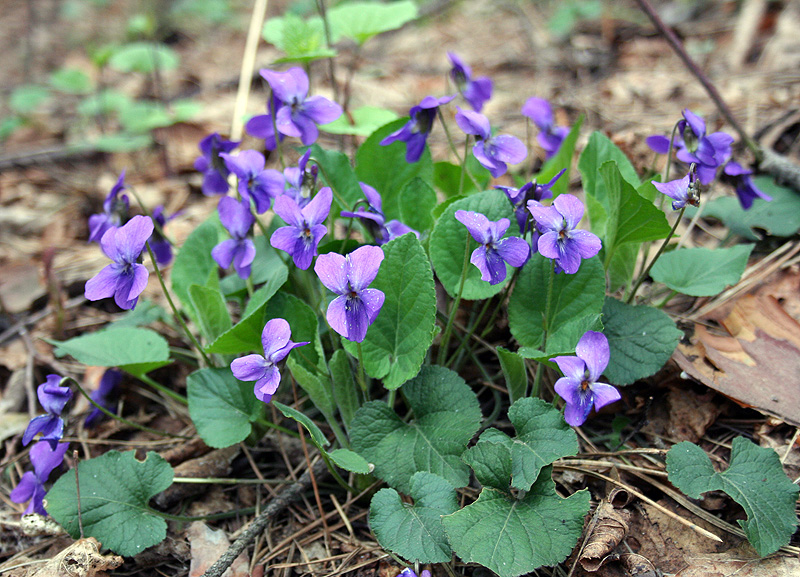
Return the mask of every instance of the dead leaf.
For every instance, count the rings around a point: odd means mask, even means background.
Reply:
[[[689,566],[675,574],[675,577],[725,577],[729,576],[744,577],[795,577],[800,574],[800,562],[797,558],[778,555],[765,558],[760,558],[735,549],[719,554],[712,554],[699,557],[686,557]]]
[[[188,529],[187,534],[191,548],[191,557],[189,577],[199,577],[209,569],[229,548],[230,543],[224,531],[212,529],[202,522],[192,522]],[[245,552],[236,558],[231,566],[223,573],[223,577],[247,577],[249,561]]]
[[[51,559],[43,566],[29,572],[27,577],[103,577],[107,575],[106,571],[116,569],[124,563],[123,558],[117,555],[100,555],[100,543],[92,537],[84,538],[80,539]]]
[[[615,509],[609,501],[604,500],[598,505],[597,514],[597,522],[580,556],[579,561],[582,567],[587,571],[592,572],[596,571],[609,560],[610,556],[625,536],[629,528],[630,512],[624,509]]]

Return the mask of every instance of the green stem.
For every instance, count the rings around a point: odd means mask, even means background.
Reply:
[[[136,429],[155,434],[160,436],[185,439],[189,440],[191,437],[169,433],[138,424],[113,413],[95,401],[91,397],[80,384],[78,381],[70,377],[64,377],[61,381],[62,386],[65,381],[73,383],[79,391],[88,401],[92,406],[100,411],[105,415],[126,425]]]
[[[334,417],[328,418],[328,416],[323,413],[325,417],[327,422],[331,429],[336,439],[342,447],[349,448],[350,446],[347,436]]]
[[[329,471],[334,478],[340,486],[350,493],[356,495],[360,493],[357,489],[350,485],[347,481],[343,479],[336,469],[336,465],[334,464],[326,453],[320,452],[321,455]]]
[[[176,307],[166,286],[159,268],[154,254],[148,241],[146,247],[160,284],[175,318],[193,345],[199,353],[207,365],[211,367],[216,366],[206,354],[195,337],[191,332]]]
[[[462,195],[463,193],[464,178],[466,170],[466,161],[468,153],[469,145],[469,136],[465,137],[464,154],[463,160],[461,164],[461,168],[459,180],[459,195]]]
[[[463,167],[465,167],[467,158],[466,151],[463,161],[459,155],[450,132],[440,108],[437,108],[437,112],[445,132],[447,141],[451,150],[456,158],[458,163]],[[466,170],[466,173],[474,184],[476,190],[480,190],[481,187],[470,172]]]
[[[484,329],[480,335],[480,338],[485,338],[491,329],[494,321],[502,307],[503,304],[506,300],[510,291],[515,284],[519,275],[521,268],[515,269],[515,271],[512,278],[506,286],[496,307],[486,324]]]
[[[153,388],[183,405],[188,407],[188,401],[186,397],[176,392],[171,390],[157,382],[144,373],[143,375],[136,375],[136,378],[147,384]]]
[[[671,290],[667,296],[662,300],[662,302],[657,305],[656,304],[656,308],[661,309],[677,294],[677,291],[673,290]]]
[[[359,367],[358,368],[358,380],[366,401],[369,401],[370,398],[365,376],[364,369],[363,354],[361,342],[357,342],[357,351]]]
[[[392,409],[393,410],[395,404],[396,398],[396,394],[397,390],[395,389],[391,389],[388,396],[387,403],[388,407]]]
[[[295,438],[299,438],[299,434],[295,431],[289,429],[275,423],[270,422],[263,417],[259,417],[255,419],[255,422],[268,428],[271,428],[286,434]]]
[[[675,232],[685,211],[686,206],[684,205],[681,209],[675,222],[669,233],[660,246],[658,252],[640,275],[626,302],[630,305],[635,297],[637,291],[649,273],[652,267],[664,251]]]
[[[448,346],[455,316],[462,297],[464,287],[468,269],[470,252],[469,234],[467,231],[465,242],[465,251],[459,290],[456,298],[451,307],[447,324],[441,341],[439,351],[437,357],[437,364],[444,366],[443,364],[445,360]]]
[[[546,352],[547,336],[548,338],[550,313],[552,302],[552,297],[555,274],[553,266],[550,270],[543,323],[544,330],[543,335],[542,350]],[[531,395],[535,397],[539,397],[541,385],[541,380],[543,372],[543,363],[538,361]]]
[[[333,185],[331,180],[326,173],[325,169],[319,161],[319,160],[313,157],[309,157],[309,161],[314,163],[319,169],[325,181],[332,191],[333,195],[342,208],[350,211],[350,206],[337,189]]]

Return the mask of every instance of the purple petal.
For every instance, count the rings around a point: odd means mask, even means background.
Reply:
[[[473,154],[482,166],[488,170],[493,177],[498,177],[505,173],[507,169],[507,167],[505,163],[496,159],[486,152],[484,141],[478,141],[473,147]]]
[[[313,96],[306,99],[303,106],[303,111],[305,115],[317,124],[326,124],[332,122],[340,117],[342,113],[342,109],[340,105],[322,96]]]
[[[281,195],[276,200],[273,209],[276,214],[288,224],[295,228],[299,228],[303,226],[303,215],[296,201],[292,198],[286,195]]]
[[[558,244],[560,255],[555,260],[556,263],[561,270],[568,274],[574,274],[579,270],[581,259],[579,252],[573,247],[573,243],[568,240],[565,242],[559,242]]]
[[[294,125],[298,130],[302,144],[307,146],[312,144],[317,140],[319,133],[317,126],[312,119],[302,114],[297,114],[292,117]]]
[[[616,388],[608,384],[595,382],[591,386],[595,409],[599,411],[603,407],[621,399],[621,394]]]
[[[115,264],[110,264],[105,267],[96,275],[85,283],[85,298],[91,301],[96,301],[113,296],[116,291],[116,287],[119,276],[119,267]]]
[[[218,206],[220,221],[232,237],[237,240],[246,237],[255,219],[251,212],[249,202],[245,199],[239,201],[232,197],[225,196],[220,199]]]
[[[488,139],[491,134],[491,127],[487,118],[483,115],[477,112],[463,109],[457,107],[458,112],[455,116],[456,121],[461,130],[467,134],[479,136],[482,140]]]
[[[575,228],[581,219],[584,213],[584,205],[578,198],[570,194],[562,194],[553,201],[553,205],[564,218],[567,230],[571,230]]]
[[[276,126],[279,132],[288,136],[295,137],[300,137],[302,134],[301,128],[295,124],[295,118],[292,114],[291,108],[287,106],[279,110],[276,115]],[[313,125],[313,123],[309,120],[307,121]]]
[[[348,333],[347,302],[347,297],[343,296],[338,296],[329,304],[326,315],[327,322],[335,332],[342,336],[347,337]],[[320,261],[325,255],[321,255],[317,260],[317,266]]]
[[[302,210],[302,213],[309,225],[318,225],[324,222],[328,218],[332,203],[332,191],[330,187],[323,187],[318,192]]]
[[[58,416],[51,414],[36,416],[30,421],[22,437],[22,444],[27,445],[37,434],[41,433],[43,439],[60,439],[63,435],[64,421]]]
[[[535,97],[531,97],[526,102],[521,109],[521,113],[531,119],[538,128],[547,131],[553,124],[553,113],[550,103],[544,99]]]
[[[64,456],[69,447],[69,443],[56,443],[54,447],[49,441],[39,441],[30,449],[30,460],[34,468],[35,473],[38,478],[43,481],[47,480],[51,472],[56,468],[61,465]]]
[[[487,77],[480,77],[468,83],[463,93],[464,98],[468,101],[475,111],[479,112],[482,110],[484,103],[491,99],[493,86],[492,81]]]
[[[734,137],[724,132],[716,132],[706,136],[706,140],[711,143],[714,150],[714,163],[718,165],[722,164],[727,161],[731,153],[731,146],[734,141]]]
[[[265,358],[257,354],[252,354],[231,361],[231,370],[233,374],[238,380],[245,381],[254,381],[260,379],[271,365]]]
[[[688,109],[684,109],[683,114],[684,118],[685,118],[694,134],[698,137],[701,137],[705,135],[706,125],[703,119],[693,113]]]
[[[592,405],[593,395],[589,394],[577,394],[577,403],[571,404],[568,403],[565,410],[565,421],[572,426],[581,426],[586,420],[591,411]]]
[[[284,103],[289,103],[297,99],[301,101],[305,99],[308,91],[308,79],[304,71],[298,67],[294,67],[285,72],[278,72],[266,69],[261,69],[260,74],[269,84],[275,96]]]
[[[491,156],[496,159],[507,163],[514,164],[522,162],[527,155],[527,150],[525,145],[517,138],[513,136],[501,134],[494,137],[488,140],[485,146],[491,148]]]
[[[381,196],[374,187],[362,182],[359,182],[360,187],[366,198],[370,207],[376,211],[382,213],[382,200]]]
[[[669,151],[670,139],[665,136],[661,135],[652,135],[646,138],[646,143],[650,149],[659,154],[667,154]]]
[[[552,259],[560,258],[561,256],[559,237],[559,233],[555,231],[550,231],[540,236],[537,243],[538,252],[547,258]]]
[[[324,286],[336,294],[342,295],[346,293],[348,289],[347,264],[345,257],[336,253],[329,253],[318,256],[314,268],[315,272]]]
[[[149,274],[145,266],[141,264],[133,264],[128,274],[120,277],[117,289],[114,296],[116,304],[126,311],[134,308],[140,295],[147,285]]]
[[[299,240],[301,239],[302,231],[294,226],[287,226],[285,227],[280,227],[274,231],[270,239],[270,244],[275,248],[286,252],[291,255],[294,255]]]
[[[256,249],[252,240],[248,238],[237,243],[237,248],[234,254],[233,261],[235,271],[241,279],[246,279],[250,276],[251,270],[251,265],[256,255]]]
[[[34,495],[37,487],[41,486],[41,482],[38,480],[33,472],[29,471],[24,473],[16,487],[9,493],[10,500],[16,503],[23,503],[30,500]]]
[[[227,178],[215,170],[211,170],[205,173],[201,191],[206,196],[213,196],[219,194],[224,194],[228,192],[229,186]]]
[[[428,133],[415,133],[408,137],[406,141],[407,150],[406,153],[406,162],[410,164],[418,162],[424,152]]]
[[[601,240],[591,232],[583,230],[575,230],[569,233],[568,244],[569,250],[576,251],[582,259],[592,258],[598,253],[602,246]]]
[[[470,261],[473,264],[481,271],[481,280],[488,281],[492,286],[505,280],[507,273],[506,264],[496,250],[484,246],[480,246],[472,253]]]
[[[579,383],[585,379],[586,373],[586,367],[585,363],[581,358],[573,356],[558,356],[550,359],[551,361],[556,363],[564,376]]]
[[[276,366],[270,366],[265,371],[263,376],[256,383],[254,389],[254,393],[257,398],[265,403],[269,402],[274,394],[277,390],[280,383],[280,373]]]
[[[589,372],[590,380],[593,382],[598,380],[608,365],[610,354],[609,344],[606,336],[602,333],[594,331],[587,331],[581,338],[576,347],[576,353],[578,357],[584,361]]]
[[[383,249],[375,246],[362,246],[352,252],[348,255],[348,269],[347,274],[350,284],[355,291],[360,291],[368,286],[376,277],[384,257]]]
[[[500,241],[497,245],[496,249],[501,258],[510,265],[518,268],[524,265],[530,256],[530,247],[526,241],[518,237],[510,237]]]
[[[561,231],[564,227],[564,219],[560,212],[553,206],[545,207],[538,202],[532,200],[527,202],[527,207],[537,224],[542,231]]]
[[[397,220],[391,220],[385,224],[385,228],[389,233],[389,240],[396,238],[408,233],[413,233],[419,240],[420,236],[419,232],[413,229],[408,226]]]
[[[291,334],[289,323],[284,319],[278,317],[267,322],[262,332],[261,340],[264,351],[264,355],[267,360],[271,362],[277,362],[273,357],[276,352],[282,349],[290,342]]]
[[[705,185],[709,184],[716,178],[717,166],[712,166],[701,164],[697,165],[697,176],[701,183]]]
[[[274,130],[273,119],[269,114],[253,116],[245,125],[245,129],[247,133],[256,138],[265,139],[270,138],[274,138]]]
[[[473,211],[457,210],[454,217],[465,226],[476,242],[480,244],[485,244],[494,240],[491,236],[490,231],[490,220],[484,215]]]
[[[686,204],[688,197],[688,192],[690,181],[690,176],[688,173],[684,178],[662,183],[653,180],[652,183],[658,191],[673,199],[673,209],[680,208]]]

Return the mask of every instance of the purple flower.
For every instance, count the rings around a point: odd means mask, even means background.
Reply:
[[[220,220],[232,238],[224,241],[215,246],[212,251],[212,257],[222,269],[227,269],[233,264],[237,274],[243,279],[247,279],[251,271],[251,266],[256,254],[255,244],[248,236],[251,227],[255,221],[255,217],[251,214],[249,201],[243,198],[241,202],[227,196],[220,199],[218,209]]]
[[[428,95],[417,105],[411,108],[409,114],[410,119],[402,128],[389,135],[380,142],[381,147],[398,141],[406,143],[406,162],[415,163],[420,159],[424,150],[427,138],[431,131],[437,114],[438,107],[452,101],[455,95],[438,98]]]
[[[24,512],[25,515],[35,513],[45,516],[48,515],[43,504],[43,499],[46,493],[44,484],[48,479],[51,472],[60,465],[69,446],[69,443],[58,443],[53,445],[45,441],[39,441],[31,449],[29,455],[34,471],[29,471],[24,474],[15,488],[9,495],[11,500],[16,503],[22,503],[30,501]]]
[[[673,145],[678,149],[675,157],[688,164],[697,163],[697,176],[702,184],[707,185],[715,178],[717,169],[729,159],[731,154],[731,145],[735,139],[730,135],[721,131],[706,135],[706,125],[703,119],[685,108],[683,114],[684,118],[678,124],[678,134]],[[655,135],[647,138],[646,143],[657,153],[667,153],[669,149],[669,138],[659,135]]]
[[[278,132],[288,136],[299,137],[304,145],[309,145],[316,141],[318,133],[317,125],[330,123],[340,117],[343,111],[339,105],[321,96],[308,97],[309,84],[307,75],[302,68],[294,67],[285,72],[278,72],[265,69],[260,70],[261,76],[269,83],[275,97],[284,104],[276,112],[276,125]]]
[[[103,204],[103,212],[99,214],[94,214],[89,217],[89,242],[99,242],[106,231],[110,228],[120,226],[123,219],[127,218],[129,207],[129,200],[127,195],[118,196],[120,192],[126,188],[124,181],[125,175],[125,170],[123,170],[118,179],[117,183],[112,187]]]
[[[690,170],[684,178],[663,183],[651,181],[658,191],[668,196],[673,200],[672,205],[673,210],[678,210],[682,208],[687,204],[694,206],[699,206],[699,196],[697,188],[696,177],[693,164],[693,169]]]
[[[320,241],[327,233],[327,228],[322,224],[329,214],[332,202],[332,192],[330,187],[324,187],[302,210],[293,198],[287,195],[280,196],[275,203],[274,212],[290,225],[278,228],[272,235],[270,241],[272,246],[288,253],[292,256],[295,266],[303,270],[308,269],[316,253]]]
[[[194,161],[194,168],[204,174],[202,189],[203,195],[210,196],[218,194],[225,194],[229,189],[227,178],[230,172],[225,163],[220,157],[220,153],[227,153],[238,147],[240,143],[223,139],[218,133],[212,133],[199,143],[199,149],[203,154]]]
[[[406,568],[396,577],[417,577],[417,574],[410,568]],[[431,577],[431,572],[428,570],[424,570],[420,573],[419,577]]]
[[[413,232],[419,239],[419,233],[397,220],[385,221],[385,217],[382,211],[382,199],[379,193],[372,187],[362,182],[358,182],[368,202],[367,208],[359,206],[356,212],[342,211],[340,215],[347,218],[359,218],[372,236],[378,245],[382,245],[406,233]]]
[[[735,161],[730,161],[723,167],[723,173],[725,176],[725,180],[734,186],[738,198],[744,210],[750,209],[755,198],[761,198],[769,202],[773,198],[757,188],[752,179],[752,171],[745,168]]]
[[[526,233],[528,213],[526,209],[528,200],[534,200],[538,202],[551,198],[553,194],[551,188],[567,169],[562,169],[547,184],[537,184],[535,180],[527,183],[518,189],[511,187],[497,185],[493,188],[503,190],[514,208],[517,221],[521,236]],[[538,239],[538,233],[534,230],[534,240]],[[534,250],[537,250],[534,243]]]
[[[539,128],[540,132],[537,136],[537,141],[545,151],[547,159],[555,155],[569,132],[569,127],[557,126],[554,125],[554,118],[551,106],[547,100],[535,97],[531,97],[526,102],[521,109],[521,113],[531,119],[535,125]]]
[[[267,322],[263,330],[261,339],[264,355],[252,354],[232,361],[230,366],[235,377],[242,381],[256,381],[254,393],[259,400],[268,403],[277,390],[280,383],[280,373],[276,365],[288,355],[293,348],[309,344],[308,342],[302,342],[296,343],[291,341],[291,330],[287,321],[281,318],[276,318]]]
[[[110,398],[114,390],[121,381],[123,374],[121,371],[115,368],[110,368],[105,371],[100,381],[98,388],[90,394],[91,399],[101,406],[112,412],[116,412],[116,407],[110,402]],[[98,409],[94,407],[84,421],[84,426],[88,428],[94,427],[105,415]]]
[[[556,273],[565,272],[572,275],[578,271],[581,259],[591,258],[597,254],[601,247],[601,240],[593,233],[575,228],[583,216],[584,207],[580,200],[569,194],[562,194],[555,199],[552,206],[545,207],[534,201],[528,201],[528,208],[537,224],[540,235],[537,245],[539,253],[547,258],[554,259],[556,264]]]
[[[37,387],[37,395],[40,403],[48,414],[35,417],[31,420],[23,435],[22,440],[23,445],[27,445],[37,434],[42,433],[41,440],[47,440],[54,444],[63,437],[64,422],[60,415],[72,395],[72,391],[67,387],[60,386],[61,377],[55,374],[47,375],[46,382]]]
[[[491,98],[492,94],[492,81],[487,77],[472,78],[471,68],[467,65],[454,53],[448,51],[448,56],[453,65],[450,75],[459,91],[467,102],[472,106],[475,111],[480,112],[485,102]]]
[[[384,256],[383,250],[375,246],[363,246],[345,256],[333,252],[318,256],[314,269],[324,286],[338,295],[330,304],[327,311],[327,319],[332,329],[342,336],[353,342],[363,342],[370,325],[374,322],[383,304],[386,295],[380,290],[367,288],[376,277]]]
[[[284,169],[283,174],[288,187],[283,193],[294,199],[298,206],[302,208],[308,204],[316,187],[318,172],[318,166],[314,164],[307,168],[307,164],[312,150],[308,149],[299,160],[297,167],[288,167]]]
[[[139,257],[154,229],[153,221],[148,217],[139,215],[134,217],[122,227],[109,229],[103,236],[100,243],[103,251],[113,262],[104,268],[85,284],[85,296],[88,300],[95,301],[113,296],[116,303],[120,308],[127,310],[134,308],[140,295],[146,286],[149,274],[145,266],[137,262]]]
[[[507,171],[507,163],[516,164],[523,161],[527,154],[525,146],[518,138],[508,135],[499,135],[492,137],[490,123],[484,115],[474,111],[464,110],[459,107],[455,118],[459,127],[467,134],[476,136],[477,141],[473,148],[473,153],[477,160],[490,172],[493,177],[499,177]]]
[[[275,132],[274,116],[283,104],[273,95],[268,101],[267,114],[254,116],[245,124],[245,129],[250,135],[265,140],[265,150],[275,150],[277,147]],[[277,133],[280,141],[284,140],[284,134]]]
[[[177,213],[167,217],[164,211],[163,206],[159,205],[153,210],[152,217],[154,221],[158,226],[154,228],[153,234],[150,241],[150,246],[156,258],[157,265],[164,266],[171,262],[173,257],[171,244],[163,235],[163,229],[168,222],[177,216]]]
[[[620,393],[611,385],[597,382],[607,366],[610,356],[608,340],[601,332],[587,331],[581,338],[576,347],[577,357],[567,356],[558,356],[549,360],[556,363],[564,376],[555,382],[555,390],[566,402],[565,421],[572,426],[580,426],[585,422],[593,406],[597,410],[620,399]]]
[[[483,214],[471,211],[457,210],[454,217],[464,225],[475,240],[481,245],[472,252],[470,262],[481,271],[481,280],[490,282],[492,286],[505,280],[507,272],[506,263],[514,267],[522,267],[530,256],[530,247],[523,239],[516,237],[502,238],[510,224],[509,219],[503,218],[495,222],[491,221]]]
[[[284,179],[282,174],[276,170],[272,169],[265,170],[265,157],[257,151],[251,150],[244,150],[237,156],[224,153],[220,154],[229,170],[238,177],[238,190],[243,199],[252,200],[255,204],[257,213],[262,214],[270,208],[271,201],[283,192],[284,186]]]

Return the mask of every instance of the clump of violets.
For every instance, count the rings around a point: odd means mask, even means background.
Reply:
[[[284,193],[294,199],[300,208],[302,208],[309,203],[316,186],[319,168],[315,163],[308,167],[308,162],[311,152],[310,148],[300,158],[296,167],[288,167],[284,169],[283,174],[287,187]]]
[[[277,147],[277,143],[285,138],[283,134],[278,133],[276,140],[275,123],[275,115],[282,105],[282,102],[277,99],[274,94],[268,99],[267,114],[254,116],[245,124],[245,129],[251,136],[265,140],[264,141],[265,150],[275,150]]]
[[[69,443],[60,443],[52,444],[46,441],[38,441],[31,449],[29,453],[30,460],[34,470],[24,473],[18,484],[11,492],[9,496],[12,501],[16,503],[30,502],[24,512],[25,515],[35,513],[47,517],[47,512],[44,507],[43,500],[46,494],[45,485],[52,471],[61,465],[64,456],[68,448]]]
[[[137,262],[154,229],[153,221],[148,217],[139,215],[134,217],[122,227],[109,229],[102,237],[100,243],[103,253],[113,261],[85,284],[85,296],[88,300],[95,301],[113,296],[117,305],[124,310],[133,309],[147,284],[149,273],[143,264]]]
[[[168,264],[172,261],[173,256],[171,243],[167,240],[163,234],[163,230],[167,222],[176,217],[178,213],[168,216],[165,214],[163,206],[159,205],[153,211],[152,216],[155,226],[150,242],[150,247],[155,255],[156,261],[159,266],[164,266]]]
[[[409,121],[400,129],[390,134],[380,142],[381,147],[396,142],[406,142],[406,162],[415,163],[421,158],[429,135],[433,127],[439,106],[449,103],[455,96],[451,95],[438,98],[431,96],[427,96],[417,105],[411,108],[409,112]]]
[[[413,233],[419,238],[418,232],[397,220],[386,221],[382,209],[382,199],[379,193],[372,187],[362,182],[358,182],[367,200],[367,207],[359,206],[355,212],[349,211],[341,211],[340,216],[348,218],[356,218],[360,219],[378,245],[383,245],[391,240],[409,232]]]
[[[105,371],[96,390],[92,391],[89,396],[96,403],[113,413],[116,413],[116,408],[110,400],[116,388],[122,380],[123,373],[119,369],[111,368]],[[91,428],[97,425],[105,415],[97,407],[92,407],[91,411],[84,421],[85,428]]]
[[[268,403],[276,392],[280,383],[280,372],[276,365],[289,354],[293,348],[309,344],[308,342],[291,342],[291,330],[288,322],[280,317],[267,322],[262,332],[261,339],[264,355],[252,354],[232,361],[230,367],[235,377],[242,381],[256,381],[254,388],[254,395],[263,402]]]
[[[127,218],[129,207],[129,200],[126,194],[119,195],[126,187],[124,182],[125,176],[125,170],[123,170],[120,175],[116,183],[112,188],[103,203],[103,212],[89,216],[89,242],[99,242],[107,230],[111,228],[120,226],[123,220]]]
[[[308,269],[313,259],[317,254],[317,248],[321,239],[327,234],[327,228],[323,223],[328,216],[332,202],[332,192],[330,187],[323,187],[318,193],[305,207],[301,208],[293,198],[285,194],[277,199],[274,206],[275,213],[283,219],[289,226],[279,228],[271,235],[270,242],[273,247],[286,252],[292,256],[294,264],[300,269],[304,270]]]
[[[699,194],[696,173],[694,163],[684,178],[663,183],[652,181],[657,190],[672,199],[672,209],[677,210],[681,209],[687,204],[694,206],[699,206]]]
[[[47,375],[46,382],[37,387],[37,396],[41,405],[48,414],[38,416],[32,419],[23,434],[22,441],[23,445],[27,445],[36,435],[41,434],[41,441],[48,441],[54,445],[63,437],[64,423],[61,413],[73,395],[69,387],[61,387],[61,377],[55,374]]]
[[[537,137],[537,141],[545,152],[547,160],[557,153],[563,141],[569,133],[569,127],[555,125],[554,117],[551,105],[547,100],[535,97],[531,97],[526,102],[521,109],[521,113],[532,121],[540,131]]]
[[[221,198],[218,207],[219,216],[221,222],[232,238],[223,241],[212,249],[212,257],[221,268],[226,269],[233,264],[236,272],[242,279],[246,279],[250,276],[252,263],[256,254],[256,249],[253,241],[249,236],[249,231],[255,220],[250,208],[249,200],[245,199],[240,201],[228,196]]]
[[[238,177],[238,190],[243,199],[254,202],[257,214],[262,214],[269,210],[272,200],[282,193],[284,188],[284,179],[281,173],[273,169],[265,169],[265,157],[257,151],[251,150],[246,150],[235,156],[224,153],[220,155],[224,160],[228,169]]]
[[[608,340],[601,332],[587,331],[581,338],[576,347],[576,356],[559,356],[549,359],[557,364],[564,376],[555,382],[555,392],[566,401],[565,421],[572,426],[580,426],[587,420],[593,406],[597,410],[620,399],[622,395],[612,386],[598,381],[608,364],[610,356]]]
[[[418,577],[417,574],[410,568],[405,568],[397,577]],[[419,577],[431,577],[431,573],[428,569],[421,571]]]
[[[480,112],[487,101],[491,99],[493,86],[492,81],[487,77],[483,77],[473,78],[471,68],[466,64],[455,53],[447,52],[448,56],[452,64],[450,75],[456,87],[464,98],[476,112]]]
[[[753,172],[734,161],[730,161],[723,167],[723,175],[722,179],[734,186],[736,194],[743,209],[748,210],[752,207],[753,203],[756,198],[760,198],[766,201],[770,201],[773,199],[757,187],[753,181],[752,176]]]
[[[536,223],[540,235],[537,244],[538,252],[547,258],[554,259],[556,273],[564,272],[568,274],[575,274],[579,269],[581,260],[595,256],[601,248],[601,240],[589,231],[575,229],[584,214],[584,206],[578,198],[569,194],[562,194],[556,198],[551,206],[546,207],[535,201],[528,201],[528,208]]]
[[[309,145],[315,142],[318,136],[317,125],[331,123],[342,115],[342,108],[337,104],[322,96],[308,96],[309,84],[308,78],[304,70],[298,67],[294,67],[285,72],[279,72],[266,69],[259,70],[261,75],[269,84],[273,94],[282,104],[275,112],[275,124],[279,133],[293,137],[299,137],[304,145]]]
[[[326,317],[332,329],[342,336],[353,342],[363,342],[370,325],[375,321],[383,305],[385,297],[384,293],[377,289],[367,288],[377,276],[384,254],[381,248],[374,246],[362,246],[345,256],[335,253],[321,254],[317,259],[314,269],[323,285],[338,295],[328,306]]]
[[[521,236],[526,233],[528,217],[527,206],[528,201],[533,200],[538,202],[552,198],[553,194],[551,189],[554,184],[564,173],[567,169],[562,169],[548,182],[544,184],[538,184],[535,180],[527,183],[518,189],[511,187],[498,185],[493,188],[503,190],[514,208],[516,218]],[[535,230],[533,234],[537,234]]]
[[[229,189],[227,178],[230,172],[220,154],[232,152],[241,143],[224,139],[217,133],[212,133],[198,144],[202,155],[194,161],[194,168],[204,175],[202,189],[203,195],[210,196],[227,193]]]
[[[517,268],[523,266],[530,256],[530,248],[526,241],[518,237],[502,238],[511,223],[508,218],[502,218],[495,222],[490,220],[483,214],[471,211],[457,210],[454,217],[465,226],[473,238],[480,246],[473,251],[469,261],[481,271],[481,279],[494,285],[504,281],[507,275],[506,263]]]
[[[517,164],[523,161],[527,155],[526,147],[519,139],[513,136],[503,134],[492,136],[490,123],[485,116],[477,112],[459,108],[455,118],[458,125],[466,134],[475,136],[477,141],[473,147],[473,153],[475,157],[490,173],[495,178],[504,174],[507,170],[507,164]]]

